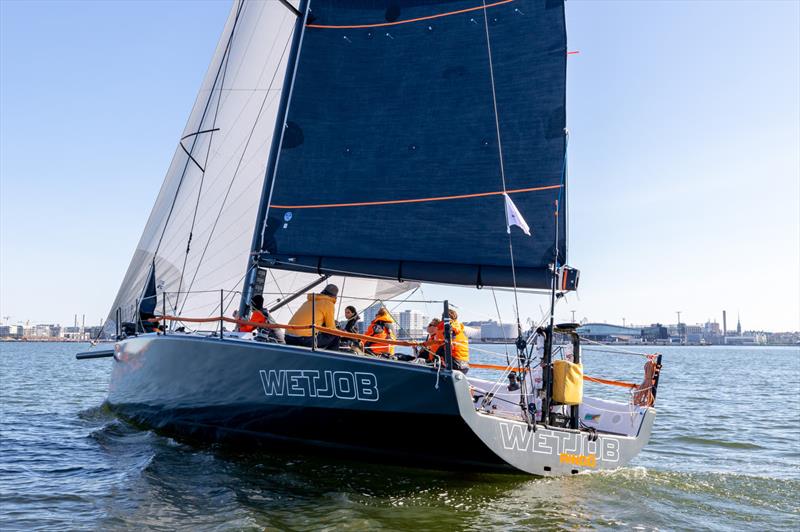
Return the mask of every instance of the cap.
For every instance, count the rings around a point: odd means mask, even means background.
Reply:
[[[338,294],[339,290],[337,286],[333,284],[328,284],[321,293],[326,294],[334,297],[338,296]]]

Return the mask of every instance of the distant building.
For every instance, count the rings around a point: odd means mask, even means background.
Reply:
[[[23,327],[20,325],[4,325],[0,327],[0,338],[12,338],[17,339],[23,337]]]
[[[725,345],[763,345],[767,344],[767,336],[765,333],[757,332],[748,332],[741,335],[725,337]]]
[[[628,342],[640,342],[642,338],[642,328],[634,327],[629,327],[600,323],[588,323],[577,328],[576,332],[582,337],[590,340],[602,342],[617,342],[621,341]]]
[[[641,329],[643,341],[652,342],[665,341],[669,339],[669,331],[666,327],[659,323],[655,323]]]
[[[383,303],[378,302],[366,308],[362,313],[362,320],[359,325],[360,332],[364,332],[369,326],[376,316],[380,308],[384,306]]]
[[[404,310],[399,315],[399,329],[397,333],[399,337],[408,338],[423,338],[426,334],[426,318],[423,313],[417,310]]]
[[[501,325],[500,323],[493,321],[481,323],[480,330],[480,336],[483,341],[502,341],[513,340],[517,338],[517,328],[515,324],[511,323],[505,323]]]

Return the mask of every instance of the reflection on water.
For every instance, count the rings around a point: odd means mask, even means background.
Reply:
[[[40,344],[0,344],[2,415],[0,419],[0,521],[3,529],[59,528],[266,529],[476,529],[529,530],[533,528],[754,529],[798,529],[800,512],[797,496],[800,491],[800,429],[786,419],[800,419],[798,396],[786,396],[786,390],[800,390],[800,354],[791,349],[667,348],[653,439],[631,468],[553,479],[497,474],[469,474],[387,466],[326,457],[191,445],[124,423],[101,406],[106,393],[110,364],[106,360],[75,362],[76,345]],[[586,351],[584,359],[588,374],[619,379],[640,374],[639,359],[614,360],[611,355]],[[747,392],[719,368],[749,367]],[[748,363],[755,356],[768,356],[775,363],[763,370]],[[782,390],[759,384],[783,382]],[[587,389],[590,394],[619,392]]]

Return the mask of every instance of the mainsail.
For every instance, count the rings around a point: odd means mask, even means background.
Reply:
[[[368,2],[351,0],[312,0],[301,45],[281,149],[267,180],[269,208],[261,245],[261,264],[275,268],[457,284],[548,288],[552,280],[548,265],[554,262],[557,223],[558,264],[566,263],[565,116],[566,34],[562,0],[511,0],[484,2],[477,0]],[[504,193],[508,193],[530,226],[532,236],[512,231],[513,262],[506,230]]]

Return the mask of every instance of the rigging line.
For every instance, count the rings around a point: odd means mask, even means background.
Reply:
[[[494,287],[491,287],[491,290],[493,297],[498,317],[498,321],[505,341],[504,346],[505,356],[507,361],[507,365],[510,366],[510,361],[508,352],[507,343],[508,339],[505,334],[505,330],[503,326],[502,319],[499,307],[494,289]]]
[[[421,285],[419,285],[411,291],[406,298],[397,303],[390,311],[390,313],[394,312],[398,307],[408,301],[419,289]]]
[[[506,190],[504,182],[504,190],[469,194],[406,199],[363,202],[322,204],[302,205],[271,205],[272,208],[287,209],[307,209],[324,208],[355,207],[415,203],[463,199],[511,194],[557,189],[562,185],[553,185]]]
[[[288,9],[297,17],[301,17],[303,16],[302,12],[301,12],[296,8],[287,0],[279,0],[280,3]]]
[[[515,0],[501,0],[488,5],[484,1],[482,6],[478,6],[454,11],[421,17],[399,21],[371,24],[349,25],[334,25],[308,24],[307,27],[321,29],[359,29],[368,28],[385,27],[422,21],[440,18],[475,11],[483,9],[484,11],[488,8],[510,3]]]
[[[341,291],[342,296],[343,297],[339,298],[338,307],[336,312],[335,321],[339,321],[340,314],[341,310],[341,307],[343,303],[346,284],[348,278],[344,277],[342,284]]]
[[[170,220],[188,167],[189,160],[187,160],[182,171],[174,196],[157,245],[154,254],[157,255]],[[231,44],[242,10],[244,4],[244,0],[240,0],[228,40],[226,44],[226,51],[215,75],[214,84],[215,86],[218,79],[225,61],[224,59]],[[213,90],[206,102],[200,121],[202,125],[212,100]],[[193,151],[195,145],[198,137],[194,136],[190,151]]]
[[[232,188],[234,181],[235,181],[248,148],[266,103],[270,95],[270,91],[266,91],[259,110],[241,154],[232,178],[221,203],[219,211],[210,232],[191,282],[188,289],[191,290],[196,278],[220,218]],[[290,33],[285,44],[282,52],[272,76],[269,86],[271,88],[274,82],[286,52],[291,41],[291,33]]]
[[[286,296],[285,292],[281,288],[275,275],[271,268],[266,268],[272,278],[275,285],[279,292],[280,297],[275,303],[282,301]],[[257,264],[255,264],[250,268],[257,267]],[[263,297],[263,291],[262,294]],[[291,310],[291,308],[288,309]],[[275,294],[270,294],[273,295]],[[288,308],[288,303],[287,306]]]
[[[493,68],[493,63],[487,11],[486,8],[486,0],[483,0],[483,10],[487,48],[491,83],[494,114],[498,147],[498,151],[503,191],[504,199],[507,197],[501,136],[495,82]],[[514,259],[513,247],[508,216],[508,209],[504,202],[503,206],[506,219],[509,246],[512,280],[514,291],[515,308],[518,331],[521,332],[521,328]]]
[[[193,233],[196,222],[197,214],[205,180],[205,171],[201,166],[201,177],[199,186],[191,224],[189,230],[189,234],[178,286],[179,292],[183,283],[186,265],[188,260]],[[214,131],[220,129],[215,127],[218,116],[222,98],[222,93],[213,86],[209,98],[213,97],[214,92],[217,92],[217,99],[212,122],[204,164],[208,164],[209,157],[213,140]],[[223,58],[223,68],[219,86],[220,90],[224,85],[230,61],[233,40],[231,39],[230,43]],[[188,298],[188,294],[184,299],[181,310],[185,307]],[[232,38],[235,29],[232,32]],[[190,157],[194,160],[190,153]],[[224,310],[220,307],[220,311]]]

